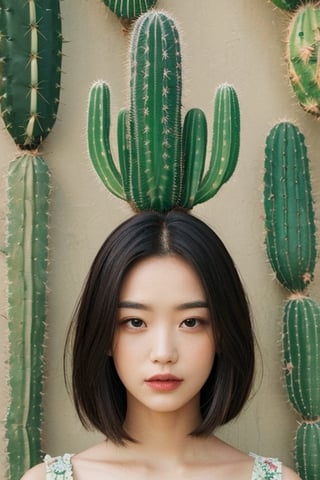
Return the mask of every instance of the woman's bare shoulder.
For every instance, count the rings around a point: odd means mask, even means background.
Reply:
[[[283,466],[283,480],[301,480],[299,476],[294,471],[289,468],[285,466]]]
[[[25,473],[21,479],[22,480],[45,480],[46,478],[46,473],[45,464],[43,463],[44,464],[39,464],[29,470]]]

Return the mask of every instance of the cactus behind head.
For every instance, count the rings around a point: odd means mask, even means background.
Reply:
[[[154,11],[142,15],[135,24],[132,36],[130,55],[131,65],[130,94],[130,109],[119,112],[118,121],[118,133],[119,171],[113,160],[109,139],[110,125],[110,95],[109,88],[105,82],[95,82],[90,91],[88,121],[88,141],[90,157],[97,172],[106,187],[119,198],[127,200],[135,210],[155,209],[164,211],[178,206],[189,209],[198,203],[203,202],[212,197],[231,176],[237,163],[239,150],[240,122],[239,105],[235,90],[230,85],[223,85],[218,88],[215,100],[213,132],[213,146],[208,171],[204,172],[207,142],[207,126],[204,113],[198,109],[188,111],[182,128],[181,109],[182,77],[179,35],[173,20],[162,13]]]

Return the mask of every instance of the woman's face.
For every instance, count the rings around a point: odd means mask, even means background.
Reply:
[[[157,412],[173,412],[190,405],[200,411],[200,391],[208,377],[213,365],[215,353],[215,343],[207,300],[201,283],[194,269],[181,257],[169,256],[151,257],[138,262],[129,272],[125,278],[121,289],[117,320],[117,326],[113,349],[113,358],[117,372],[127,391],[128,408],[133,405]]]

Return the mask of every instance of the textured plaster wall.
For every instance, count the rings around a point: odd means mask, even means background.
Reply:
[[[288,405],[283,387],[280,340],[281,334],[281,313],[286,293],[275,283],[265,256],[262,196],[262,184],[265,136],[276,121],[287,119],[296,123],[304,133],[309,147],[317,214],[320,208],[318,189],[320,176],[318,152],[320,148],[319,124],[299,107],[288,86],[284,56],[284,40],[287,17],[265,0],[196,0],[158,0],[158,8],[166,10],[176,18],[182,32],[184,88],[183,101],[184,111],[196,106],[204,109],[211,127],[213,96],[218,83],[229,82],[236,87],[240,101],[242,120],[241,145],[239,164],[232,178],[212,200],[195,208],[194,212],[216,229],[226,244],[237,263],[251,300],[257,337],[262,354],[263,376],[259,367],[254,396],[239,419],[219,431],[221,436],[243,450],[281,457],[287,463],[292,465],[292,444],[297,419]],[[108,233],[120,222],[130,215],[129,207],[107,193],[89,164],[86,142],[86,115],[88,90],[94,80],[102,78],[109,82],[111,91],[113,128],[118,110],[127,105],[128,94],[127,59],[128,39],[116,17],[108,11],[101,0],[70,0],[61,2],[65,38],[61,100],[58,121],[42,149],[51,171],[50,250],[47,359],[44,405],[43,449],[52,454],[80,450],[100,437],[82,430],[64,386],[62,368],[63,347],[67,326],[84,279],[93,256]],[[7,403],[6,379],[7,369],[5,257],[0,253],[0,452],[4,451],[3,420]],[[16,155],[16,148],[4,128],[0,133],[0,247],[5,243],[6,192],[5,185],[8,163]],[[317,275],[311,291],[314,298],[318,299],[319,278]],[[113,129],[113,150],[116,154],[115,133]],[[1,463],[6,462],[2,454]]]

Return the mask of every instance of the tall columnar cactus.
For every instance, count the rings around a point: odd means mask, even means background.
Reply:
[[[298,472],[303,480],[318,480],[320,468],[320,430],[319,426],[320,408],[320,306],[308,297],[305,291],[313,277],[316,255],[314,212],[308,161],[304,138],[297,127],[287,122],[283,122],[274,126],[267,137],[265,155],[264,198],[267,252],[269,260],[279,282],[290,291],[291,295],[284,309],[283,324],[283,349],[285,376],[289,399],[292,405],[301,417],[301,423],[297,431],[295,453]]]
[[[288,65],[290,82],[295,93],[300,103],[304,110],[318,117],[320,116],[320,78],[319,74],[320,64],[320,37],[319,33],[320,29],[320,7],[316,5],[308,4],[298,9],[293,16],[289,27],[286,53]]]
[[[177,206],[189,209],[194,205],[210,199],[230,177],[235,169],[239,153],[240,119],[238,99],[235,90],[230,85],[223,85],[219,87],[215,97],[212,150],[208,171],[204,173],[207,142],[207,126],[204,113],[199,109],[193,109],[188,112],[182,127],[181,114],[181,94],[182,90],[180,45],[178,32],[173,20],[161,12],[152,11],[142,15],[135,24],[132,37],[130,54],[131,66],[130,93],[130,109],[120,111],[118,118],[118,144],[119,170],[113,160],[109,139],[110,127],[110,89],[104,81],[95,82],[90,91],[88,119],[88,143],[91,160],[98,174],[105,185],[113,194],[129,202],[136,211],[152,208],[165,211]]]
[[[129,19],[133,19],[141,15],[146,12],[150,9],[155,6],[157,0],[103,0],[106,5],[119,17]]]
[[[9,202],[7,248],[9,316],[9,383],[11,398],[6,423],[7,449],[9,465],[8,478],[14,480],[20,478],[26,469],[41,460],[40,430],[42,417],[43,356],[44,350],[46,282],[47,272],[48,214],[49,173],[47,165],[37,150],[50,131],[55,121],[59,100],[62,37],[59,0],[0,0],[0,98],[1,114],[6,127],[20,150],[18,156],[9,164],[8,181],[8,194]]]

